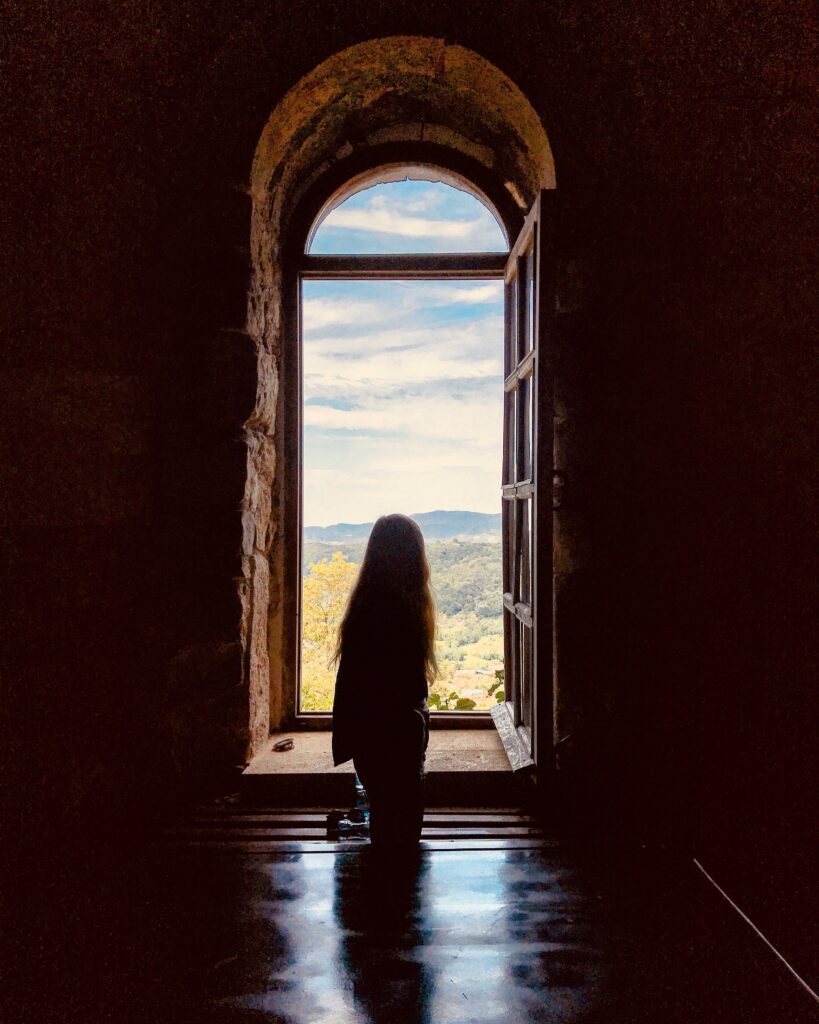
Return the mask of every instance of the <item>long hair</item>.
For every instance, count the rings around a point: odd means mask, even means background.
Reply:
[[[413,520],[403,514],[390,514],[379,518],[373,526],[358,576],[349,596],[345,612],[339,628],[334,660],[338,661],[353,629],[367,628],[378,614],[385,611],[401,617],[402,631],[422,657],[428,682],[437,676],[437,663],[435,655],[435,608],[429,585],[430,574],[422,532]]]

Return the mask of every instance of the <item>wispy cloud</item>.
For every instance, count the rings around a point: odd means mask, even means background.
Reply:
[[[357,210],[345,210],[342,206],[329,214],[325,222],[326,227],[359,229],[384,234],[415,238],[438,236],[451,239],[464,239],[480,228],[480,220],[470,221],[438,220],[411,216],[394,212],[383,198],[374,198],[368,208]]]
[[[330,296],[306,298],[303,305],[306,329],[310,336],[320,336],[325,329],[351,324],[363,325],[384,323],[384,316],[390,315],[386,304],[370,300],[364,297],[354,298],[348,295],[342,298]]]
[[[387,329],[368,331],[351,331],[305,340],[305,350],[310,359],[323,363],[328,359],[357,362],[368,359],[398,358],[400,354],[413,350],[423,350],[429,359],[456,358],[462,363],[464,359],[490,357],[496,352],[500,359],[501,342],[497,341],[502,322],[500,315],[481,321],[445,324],[437,323],[408,323],[409,317]],[[490,338],[498,343],[489,347],[486,343]],[[467,375],[473,375],[474,370],[470,370]]]
[[[411,400],[394,400],[378,398],[362,401],[357,408],[345,410],[325,406],[311,405],[305,409],[305,425],[307,429],[314,428],[361,433],[376,431],[398,437],[421,439],[448,439],[452,442],[487,444],[500,449],[498,431],[501,415],[498,401],[488,403],[483,395],[474,394],[424,397],[417,396]]]
[[[502,283],[493,281],[480,283],[460,282],[396,282],[375,284],[363,282],[358,285],[352,295],[349,285],[324,286],[322,295],[306,289],[303,305],[304,311],[305,334],[309,338],[320,338],[342,327],[368,328],[374,326],[381,328],[411,312],[428,317],[447,310],[456,315],[478,317],[487,316],[486,306],[496,307],[490,312],[495,312],[502,297]]]
[[[502,282],[491,282],[476,284],[465,283],[459,286],[445,289],[437,289],[433,286],[430,290],[435,300],[441,304],[465,304],[470,306],[477,304],[490,304],[497,306],[502,297]]]
[[[356,253],[392,251],[398,252],[501,251],[507,247],[501,228],[491,212],[475,197],[440,183],[407,181],[378,185],[355,194],[327,215],[317,231],[311,247],[313,253],[345,252]]]

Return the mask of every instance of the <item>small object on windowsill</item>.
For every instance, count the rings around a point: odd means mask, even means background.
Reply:
[[[286,738],[275,743],[272,749],[277,752],[283,752],[291,750],[294,748],[294,740],[291,738]]]

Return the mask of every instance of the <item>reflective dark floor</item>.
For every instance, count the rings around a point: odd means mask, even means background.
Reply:
[[[373,858],[370,851],[265,854],[159,850],[137,857],[62,860],[51,868],[27,901],[28,933],[16,932],[16,958],[7,977],[5,1021],[129,1021],[286,1022],[290,1024],[412,1024],[634,1022],[702,1024],[756,1021],[774,1024],[815,1020],[814,1006],[760,942],[685,861],[649,851],[546,844],[537,849],[435,849],[403,862]]]

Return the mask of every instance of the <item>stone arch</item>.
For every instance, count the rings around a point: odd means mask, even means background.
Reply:
[[[508,205],[525,212],[541,188],[555,188],[554,164],[549,143],[539,117],[516,85],[495,66],[468,49],[429,37],[397,36],[363,42],[332,56],[299,81],[274,109],[260,139],[252,166],[251,276],[247,329],[257,348],[258,383],[255,407],[246,424],[247,478],[242,507],[241,635],[245,681],[249,691],[249,755],[255,754],[282,716],[283,638],[286,605],[281,538],[285,516],[283,478],[287,446],[279,392],[283,382],[285,252],[293,216],[317,187],[332,178],[333,171],[382,148],[399,147],[404,153],[433,149],[439,155],[435,163],[456,172],[467,166],[492,187],[496,207]]]

